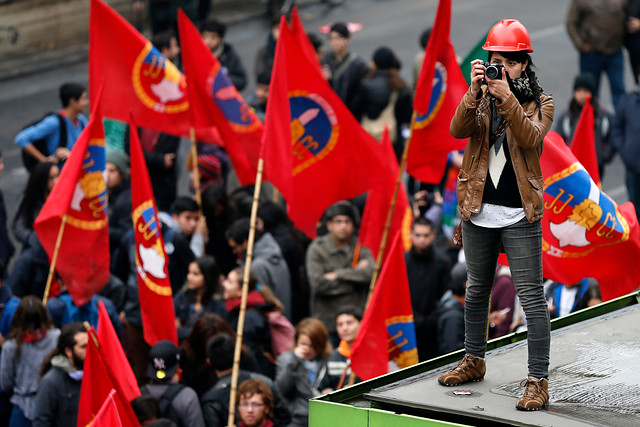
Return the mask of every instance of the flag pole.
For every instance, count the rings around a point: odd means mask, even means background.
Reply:
[[[43,297],[43,305],[47,306],[46,305],[49,296],[50,290],[51,285],[59,251],[63,234],[67,219],[67,214],[62,216],[62,220],[56,242],[52,258],[48,275],[45,289]]]
[[[376,265],[373,273],[365,306],[365,311],[369,304],[381,267],[388,237],[390,227],[393,216],[402,178],[406,165],[409,148],[412,138],[413,132],[405,143],[399,167],[398,176],[396,181],[393,195],[386,219],[385,226],[382,236],[380,246],[376,260]],[[414,128],[416,114],[415,110],[412,115],[411,124],[411,129]]]
[[[255,229],[261,186],[264,161],[261,157],[258,162],[256,179],[250,218],[250,227],[247,245],[247,250],[243,275],[242,295],[236,334],[236,339],[234,355],[234,360],[232,372],[228,421],[227,425],[234,426],[237,388],[244,325],[249,283],[255,238]]]
[[[202,200],[200,188],[200,179],[199,175],[198,164],[197,145],[194,126],[190,127],[190,134],[191,150],[190,152],[192,160],[194,181],[195,199],[198,204],[199,208],[202,209]]]

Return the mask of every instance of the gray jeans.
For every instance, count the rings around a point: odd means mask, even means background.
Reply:
[[[465,348],[467,353],[477,357],[484,357],[486,350],[489,302],[495,274],[498,255],[502,244],[506,253],[517,292],[527,320],[528,334],[528,375],[537,378],[548,377],[550,343],[550,318],[543,290],[542,259],[542,230],[540,220],[530,224],[525,217],[516,224],[502,228],[488,228],[476,226],[469,221],[463,221],[463,244],[467,267],[467,286],[465,300]]]

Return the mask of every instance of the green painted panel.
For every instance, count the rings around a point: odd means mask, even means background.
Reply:
[[[309,427],[335,427],[339,426],[358,427],[368,427],[368,416],[367,409],[363,408],[357,408],[353,406],[318,400],[311,400],[309,407]]]
[[[386,427],[391,426],[414,427],[441,426],[464,426],[464,425],[435,420],[407,415],[397,414],[391,412],[373,409],[369,409],[369,422],[368,427]]]

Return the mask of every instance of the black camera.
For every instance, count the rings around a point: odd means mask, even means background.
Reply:
[[[488,63],[484,63],[485,69],[485,77],[492,80],[498,79],[502,80],[502,70],[504,67],[503,65],[499,64]]]

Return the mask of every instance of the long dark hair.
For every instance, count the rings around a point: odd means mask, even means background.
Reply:
[[[34,296],[24,296],[21,300],[13,317],[10,328],[8,338],[15,339],[16,343],[15,360],[19,359],[21,353],[24,335],[29,334],[38,333],[38,330],[44,331],[53,328],[53,323],[42,301]]]
[[[204,278],[204,286],[205,290],[202,296],[201,302],[203,306],[211,301],[216,293],[219,293],[220,289],[220,271],[214,257],[206,255],[199,258],[194,261],[197,265]]]
[[[534,96],[534,100],[538,108],[538,114],[539,118],[542,118],[541,111],[541,103],[540,96],[543,92],[543,90],[540,86],[536,74],[534,70],[535,66],[530,55],[526,51],[508,52],[496,52],[488,51],[488,60],[491,61],[491,58],[494,53],[498,53],[503,56],[508,60],[523,64],[527,61],[527,65],[523,73],[529,79],[529,83]]]
[[[37,164],[31,173],[24,192],[24,196],[20,203],[14,219],[14,225],[21,217],[26,227],[33,230],[33,222],[37,213],[44,203],[47,197],[49,177],[50,171],[52,167],[57,166],[52,162],[43,162]]]
[[[206,344],[210,338],[219,333],[225,333],[235,338],[235,332],[223,318],[217,314],[213,313],[204,313],[194,324],[188,338],[183,341],[182,346],[188,359],[197,362],[204,363],[207,357],[206,350]]]

